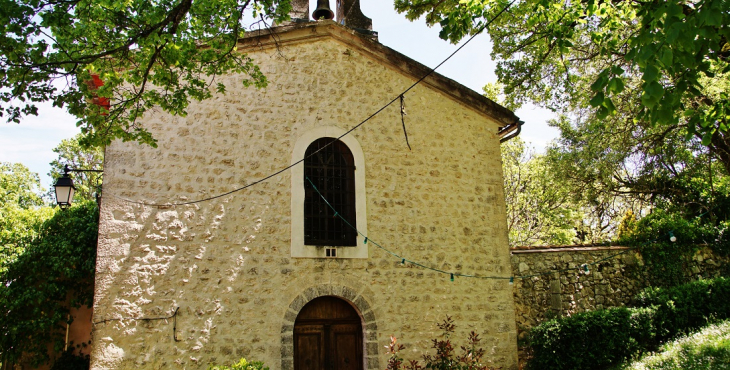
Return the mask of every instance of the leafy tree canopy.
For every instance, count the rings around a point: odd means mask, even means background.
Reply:
[[[622,218],[629,212],[633,217],[635,210],[638,214],[649,203],[631,194],[623,194],[619,191],[611,191],[601,186],[599,182],[590,182],[583,178],[570,178],[584,173],[572,167],[564,168],[573,164],[569,160],[555,157],[555,153],[551,152],[546,155],[535,154],[519,137],[502,144],[502,156],[509,239],[511,246],[601,243],[614,239],[618,236]]]
[[[0,198],[3,208],[12,206],[24,209],[43,205],[43,200],[41,196],[41,192],[40,179],[37,173],[31,172],[27,167],[20,163],[0,162]]]
[[[687,219],[702,215],[701,222],[717,226],[730,216],[726,210],[730,195],[730,141],[728,99],[730,93],[729,38],[730,3],[723,0],[665,2],[661,1],[611,2],[594,1],[574,2],[553,2],[534,0],[517,0],[487,28],[494,43],[493,56],[498,62],[497,74],[503,87],[489,86],[491,94],[503,93],[506,105],[514,108],[527,101],[557,111],[559,118],[550,123],[560,129],[562,135],[541,161],[549,168],[545,175],[555,179],[570,193],[569,206],[584,210],[584,233],[601,236],[603,230],[618,229],[620,219],[630,211],[631,222],[657,208]],[[455,41],[476,31],[511,2],[505,1],[444,1],[396,0],[396,7],[413,19],[425,14],[428,24],[441,24],[441,37]],[[529,159],[521,165],[523,172],[534,166]],[[535,215],[543,225],[546,219],[543,215]]]
[[[579,211],[577,204],[573,202],[570,196],[570,188],[556,178],[552,176],[543,156],[536,155],[529,150],[518,136],[502,145],[502,157],[504,178],[505,196],[510,246],[522,246],[536,244],[568,244],[573,242],[576,235],[575,230],[576,223],[580,221],[582,215]]]
[[[4,207],[0,209],[0,273],[6,269],[7,265],[21,255],[30,241],[37,236],[44,221],[50,218],[56,211],[50,207],[42,207],[27,209],[23,209],[15,207]]]
[[[0,168],[0,273],[4,270],[5,263],[13,260],[23,251],[25,243],[36,235],[43,221],[50,217],[53,212],[49,207],[40,207],[44,204],[41,193],[39,176],[20,163],[12,163],[2,162]]]
[[[517,105],[529,101],[569,116],[573,125],[588,121],[600,121],[610,117],[644,127],[662,126],[680,128],[670,133],[687,137],[697,137],[720,158],[726,170],[730,170],[730,138],[727,134],[730,114],[729,67],[730,47],[730,3],[726,0],[676,1],[577,1],[517,0],[486,29],[493,42],[492,56],[498,62],[497,75],[504,85],[507,101]],[[396,9],[412,20],[424,15],[428,25],[441,25],[441,37],[455,42],[479,29],[509,4],[509,0],[395,0]]]
[[[37,114],[37,102],[50,101],[56,106],[65,107],[80,119],[78,124],[86,135],[85,144],[105,144],[116,138],[132,140],[155,145],[155,140],[138,121],[142,114],[151,107],[157,106],[172,114],[184,115],[191,99],[206,99],[216,92],[225,92],[226,86],[215,78],[227,73],[241,73],[248,76],[241,81],[244,85],[265,86],[266,79],[250,58],[236,51],[236,43],[245,31],[244,14],[249,14],[261,22],[285,20],[291,8],[289,0],[173,0],[151,1],[77,0],[63,1],[41,0],[0,0],[0,115],[13,122],[19,122],[24,115]]]

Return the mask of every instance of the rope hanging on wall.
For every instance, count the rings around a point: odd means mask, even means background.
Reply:
[[[406,116],[405,107],[404,96],[402,93],[400,96],[400,109],[402,125],[406,142],[409,149],[410,150],[411,150],[411,146],[410,146],[406,129],[405,122],[405,114]]]

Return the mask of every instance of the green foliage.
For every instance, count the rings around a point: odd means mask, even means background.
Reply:
[[[263,362],[254,361],[250,362],[244,358],[241,358],[238,362],[230,366],[222,365],[210,365],[207,370],[269,370],[269,367],[264,366]]]
[[[653,312],[649,309],[633,309],[619,307],[616,308],[579,313],[572,316],[548,321],[533,328],[530,334],[530,344],[533,351],[533,357],[528,364],[528,369],[554,370],[565,369],[590,369],[601,368],[621,361],[647,349],[647,345],[654,343],[651,324]]]
[[[29,171],[27,167],[19,163],[0,163],[0,199],[2,203],[0,207],[0,274],[4,271],[9,263],[13,261],[21,254],[28,242],[36,236],[43,222],[53,216],[54,210],[49,207],[40,207],[44,204],[41,195],[40,181],[38,175]]]
[[[699,139],[686,140],[682,137],[686,131],[682,127],[638,126],[628,117],[621,119],[614,118],[602,121],[586,120],[571,122],[566,116],[555,122],[561,130],[561,139],[546,153],[553,173],[565,183],[565,187],[574,189],[573,193],[594,204],[597,212],[601,211],[615,220],[625,215],[627,208],[640,217],[655,207],[680,215],[688,220],[704,214],[700,222],[713,225],[727,219],[730,214],[729,188],[730,179],[717,152],[702,146]]]
[[[729,68],[727,60],[730,55],[730,14],[728,0],[703,0],[695,2],[600,2],[596,1],[554,2],[543,0],[515,1],[507,11],[496,16],[511,3],[507,0],[478,1],[436,0],[395,0],[395,8],[413,21],[424,15],[428,25],[441,25],[440,37],[455,42],[480,29],[489,20],[495,19],[487,30],[493,43],[492,57],[498,62],[497,74],[508,98],[517,104],[529,101],[575,116],[582,110],[598,122],[616,114],[647,127],[686,125],[689,135],[700,138],[704,145],[728,144],[726,136],[730,106],[727,90],[711,93],[707,87],[726,81]],[[718,83],[707,80],[719,79]]]
[[[4,361],[12,363],[18,360],[21,354],[35,366],[48,362],[48,343],[59,353],[63,348],[66,322],[70,307],[90,306],[92,302],[98,228],[98,210],[95,202],[85,202],[55,214],[40,227],[36,235],[26,240],[24,250],[14,260],[4,261],[4,270],[0,275],[0,322],[0,350]]]
[[[57,158],[50,163],[51,167],[49,174],[54,182],[64,174],[64,166],[67,165],[72,169],[89,169],[98,170],[103,169],[104,157],[104,150],[100,147],[84,147],[81,143],[83,137],[79,134],[73,138],[63,140],[53,151],[57,154]],[[74,197],[75,201],[84,200],[95,200],[94,194],[100,192],[103,177],[101,173],[91,172],[73,172],[73,181],[76,189]]]
[[[713,251],[719,255],[726,257],[730,255],[730,221],[726,221],[719,226],[717,230],[717,235],[715,241],[712,245]]]
[[[487,83],[483,88],[484,95],[488,98],[493,101],[501,104],[503,95],[503,90],[504,86],[499,83]]]
[[[543,244],[568,244],[575,238],[575,224],[580,221],[582,215],[578,204],[571,202],[570,189],[564,186],[563,182],[553,176],[545,162],[544,157],[531,153],[519,136],[501,145],[507,215],[510,246],[517,246]]]
[[[0,162],[0,200],[2,200],[0,207],[5,208],[9,206],[14,206],[22,209],[26,209],[43,205],[43,201],[40,195],[42,191],[38,174],[31,172],[27,167],[20,163],[16,163]]]
[[[629,210],[624,216],[621,220],[620,224],[619,224],[617,237],[620,239],[623,239],[636,232],[637,224],[636,216],[633,211]]]
[[[639,354],[656,349],[658,345],[681,334],[697,329],[712,321],[730,318],[730,280],[723,278],[712,280],[702,280],[671,288],[650,288],[637,295],[635,308],[620,307],[586,312],[547,321],[533,328],[530,334],[530,344],[534,357],[528,362],[528,369],[555,370],[602,368],[617,364]]]
[[[669,288],[648,288],[636,296],[635,305],[639,307],[651,308],[655,312],[653,325],[656,331],[657,338],[661,343],[680,334],[694,330],[706,325],[709,320],[722,320],[730,318],[730,279],[724,278],[718,278],[711,280],[701,280]]]
[[[727,369],[730,362],[730,322],[726,321],[721,323],[708,326],[697,332],[666,344],[661,347],[656,353],[629,364],[619,367],[621,369],[632,370],[702,370]]]
[[[80,356],[76,355],[71,351],[67,351],[62,354],[60,358],[56,359],[51,368],[51,370],[89,370],[90,366],[90,359],[88,355],[84,356]]]
[[[44,222],[49,219],[55,214],[56,210],[50,207],[43,207],[27,209],[22,209],[15,207],[2,207],[0,210],[0,273],[4,272],[8,266],[16,260],[18,256],[22,254],[25,249],[38,235]]]
[[[650,284],[656,286],[674,286],[688,281],[689,277],[684,273],[686,264],[698,249],[698,245],[714,240],[715,228],[703,224],[701,219],[696,218],[689,220],[676,213],[670,213],[660,209],[639,220],[633,232],[627,233],[621,243],[627,245],[636,247],[641,254],[650,279]],[[672,237],[676,238],[675,242],[670,241]]]
[[[74,0],[61,2],[49,0],[0,0],[0,112],[0,116],[17,123],[24,115],[37,114],[37,102],[49,101],[77,116],[87,144],[106,144],[117,138],[155,145],[156,141],[139,122],[140,117],[154,105],[169,113],[184,116],[190,101],[207,99],[216,93],[225,93],[227,86],[216,77],[231,73],[241,73],[244,77],[238,81],[245,86],[265,87],[267,80],[250,58],[236,50],[237,42],[245,33],[244,14],[251,14],[259,26],[269,21],[279,22],[286,19],[291,8],[289,0],[262,0],[253,2],[233,0],[202,0],[156,1]],[[101,80],[103,86],[95,86],[93,75]]]
[[[634,202],[630,199],[600,192],[588,193],[585,188],[565,177],[564,172],[559,167],[563,164],[555,162],[553,158],[547,155],[537,155],[530,151],[523,141],[518,137],[501,145],[510,246],[582,243],[603,243],[613,238],[616,234],[620,217],[628,212],[633,213]]]
[[[436,325],[443,331],[442,339],[432,339],[432,347],[435,351],[435,354],[424,354],[422,363],[417,360],[411,360],[404,366],[404,361],[400,356],[400,352],[406,348],[402,345],[397,343],[397,339],[391,336],[391,342],[388,348],[389,359],[386,370],[398,370],[402,369],[411,370],[431,369],[438,370],[491,370],[492,368],[483,363],[483,358],[486,351],[479,346],[480,339],[476,333],[472,331],[469,335],[467,346],[460,346],[460,354],[457,354],[454,343],[452,344],[450,338],[455,329],[455,325],[451,317],[447,316],[442,323]]]

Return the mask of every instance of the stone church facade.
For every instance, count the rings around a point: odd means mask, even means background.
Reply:
[[[405,346],[404,359],[420,359],[440,332],[436,325],[449,314],[458,326],[453,339],[461,344],[472,329],[480,335],[490,365],[510,369],[517,367],[517,344],[512,290],[508,280],[461,277],[457,274],[504,277],[511,276],[499,143],[518,123],[513,113],[449,79],[434,73],[404,95],[409,149],[404,137],[400,104],[393,104],[357,129],[347,132],[418,80],[428,69],[353,29],[328,20],[287,24],[243,39],[238,49],[252,56],[271,82],[262,90],[240,87],[240,76],[225,76],[229,92],[190,106],[186,118],[151,112],[143,122],[159,141],[156,149],[132,143],[115,142],[106,149],[105,177],[101,210],[94,310],[92,369],[204,369],[210,364],[230,364],[242,357],[263,362],[273,370],[340,369],[384,369],[388,358],[384,348],[394,335]],[[346,242],[320,242],[312,233],[310,202],[325,196],[312,189],[302,161],[316,140],[338,141],[350,172],[348,194],[336,206],[348,207],[354,230],[333,232],[351,239]],[[179,204],[225,194],[295,164],[290,168],[246,189],[199,203]],[[455,277],[405,262],[393,254],[429,267],[456,273]],[[342,215],[316,220],[325,226]]]

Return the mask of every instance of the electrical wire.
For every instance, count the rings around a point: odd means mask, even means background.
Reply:
[[[114,318],[100,320],[92,323],[94,325],[105,323],[113,321],[123,321],[127,320],[134,321],[145,321],[164,320],[172,318],[176,318],[179,310],[178,306],[173,313],[169,316],[159,317],[153,317],[149,318],[141,317]]]
[[[177,318],[180,307],[177,307],[174,311],[170,316],[161,317],[143,318],[145,317],[139,318],[119,318],[105,319],[94,322],[92,322],[92,325],[96,325],[113,321],[121,321],[125,320],[136,321],[145,321],[166,320],[172,318],[173,320],[173,340],[176,342],[182,341],[177,338]]]
[[[356,125],[351,128],[343,134],[336,138],[338,141],[360,127],[394,103],[401,100],[402,96],[418,85],[461,50],[482,32],[516,2],[516,0],[512,0],[490,20],[486,22],[470,37],[461,45],[435,67],[431,69],[415,82],[383,106]],[[313,156],[333,143],[334,140],[316,151],[305,157],[269,175],[259,179],[251,183],[227,192],[206,198],[192,201],[181,202],[160,204],[137,201],[113,195],[109,196],[131,203],[154,207],[166,207],[188,205],[204,202],[220,198],[243,190],[266,181],[300,164],[309,158]]]
[[[403,115],[403,96],[418,85],[461,50],[516,2],[516,0],[512,0],[491,19],[483,24],[478,30],[453,52],[435,67],[431,69],[415,82],[387,103],[356,125],[338,137],[307,156],[269,175],[259,179],[251,183],[227,192],[206,198],[192,201],[160,204],[137,201],[113,195],[109,196],[131,203],[154,207],[165,207],[195,204],[220,198],[246,189],[266,181],[298,165],[354,131],[360,127],[397,101],[401,101],[401,111]],[[451,272],[429,266],[410,260],[395,253],[382,246],[362,233],[339,214],[323,196],[312,182],[307,178],[315,190],[335,213],[334,217],[338,217],[359,234],[364,237],[364,244],[370,242],[380,249],[401,260],[401,264],[407,263],[440,273],[448,274],[453,282],[454,277],[465,277],[485,279],[494,279],[509,280],[511,284],[515,279],[523,279],[542,276],[558,272],[574,271],[578,268],[557,269],[535,274],[514,276],[488,276]],[[593,262],[583,264],[579,267],[588,270],[588,267],[638,249],[640,247],[632,247],[618,253]],[[160,318],[128,318],[132,320],[153,320],[170,318],[177,314],[177,309],[172,316]],[[108,319],[96,323],[110,321],[123,319]],[[407,141],[407,135],[403,121],[404,131]],[[701,217],[709,212],[708,211],[696,217]],[[655,243],[656,239],[645,244]]]

